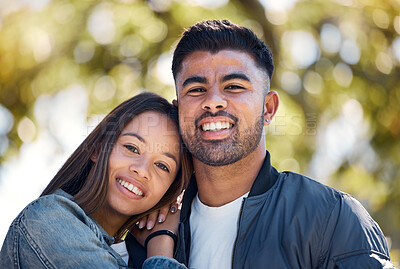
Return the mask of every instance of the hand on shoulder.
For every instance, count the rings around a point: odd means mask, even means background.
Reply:
[[[173,257],[173,252],[175,245],[175,241],[174,237],[178,235],[178,229],[180,218],[180,210],[176,211],[178,212],[168,214],[168,215],[165,221],[161,223],[157,223],[152,230],[144,229],[139,229],[137,226],[132,232],[138,242],[144,246],[147,238],[147,251],[148,257],[158,255],[162,255],[170,257]],[[159,235],[159,231],[164,231],[162,232]]]

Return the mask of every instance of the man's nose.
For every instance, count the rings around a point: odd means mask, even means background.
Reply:
[[[214,113],[218,111],[226,109],[227,105],[227,103],[224,97],[220,91],[216,89],[208,91],[206,98],[203,102],[202,105],[202,109]]]

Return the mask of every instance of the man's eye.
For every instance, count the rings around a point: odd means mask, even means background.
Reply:
[[[155,165],[161,169],[167,172],[169,172],[169,170],[167,166],[162,163],[156,163]]]
[[[136,149],[138,148],[132,145],[124,145],[125,148],[134,153],[139,153],[138,149]]]
[[[201,88],[195,88],[188,90],[188,92],[186,93],[193,95],[200,94],[204,92],[205,92],[205,90]]]
[[[237,85],[230,85],[226,87],[226,89],[231,90],[244,90],[244,87]]]

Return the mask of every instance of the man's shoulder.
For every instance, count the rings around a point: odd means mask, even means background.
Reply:
[[[349,194],[326,185],[311,178],[304,175],[288,171],[286,171],[281,173],[280,181],[281,187],[284,193],[287,193],[295,197],[298,196],[306,198],[305,202],[309,200],[309,203],[317,203],[323,200],[334,205],[339,206],[342,208],[357,208],[361,208],[365,210],[361,203]]]
[[[277,188],[280,188],[283,194],[289,195],[298,199],[305,198],[304,203],[312,203],[317,202],[322,199],[330,203],[335,203],[342,199],[348,194],[335,189],[322,183],[308,177],[304,175],[288,171],[280,172],[280,176],[277,183]]]
[[[278,201],[279,205],[283,200],[285,207],[295,208],[294,212],[301,212],[304,210],[312,212],[315,217],[319,216],[325,219],[325,220],[346,217],[346,223],[362,223],[371,219],[370,215],[360,202],[350,195],[346,193],[326,185],[303,175],[291,172],[282,172],[275,187],[274,199]]]
[[[357,256],[355,250],[368,256],[372,253],[377,253],[386,260],[389,260],[386,241],[384,236],[378,225],[371,217],[367,211],[360,202],[348,194],[323,184],[303,175],[291,172],[282,172],[276,186],[275,193],[276,205],[281,207],[281,211],[285,211],[289,220],[294,218],[299,219],[302,224],[300,231],[304,228],[305,232],[302,234],[309,234],[310,230],[314,231],[316,235],[318,248],[322,251],[322,256],[330,257],[326,262],[330,262],[333,257],[340,259],[346,256]],[[342,238],[346,238],[345,242]]]

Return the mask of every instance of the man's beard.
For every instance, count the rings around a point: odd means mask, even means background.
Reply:
[[[251,125],[239,134],[238,126],[234,125],[234,133],[227,138],[221,140],[205,141],[201,138],[200,130],[196,129],[193,136],[189,137],[188,133],[182,132],[182,138],[191,154],[197,159],[209,166],[225,166],[236,162],[247,156],[255,150],[259,144],[262,136],[264,117],[264,112],[261,116],[253,125]]]

